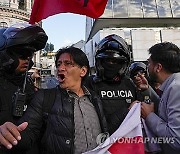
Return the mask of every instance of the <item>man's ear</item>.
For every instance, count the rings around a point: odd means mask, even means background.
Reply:
[[[156,68],[156,72],[159,73],[161,71],[162,71],[163,68],[162,65],[163,64],[157,63],[155,67]]]
[[[85,66],[81,67],[81,69],[80,76],[83,77],[86,75],[87,71],[87,67]]]

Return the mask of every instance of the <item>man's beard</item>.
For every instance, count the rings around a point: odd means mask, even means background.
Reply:
[[[150,73],[149,71],[149,77],[151,82],[155,83],[158,82],[157,79],[157,77],[155,73],[153,72]]]

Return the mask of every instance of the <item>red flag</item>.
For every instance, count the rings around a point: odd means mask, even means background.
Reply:
[[[141,136],[138,136],[130,138],[123,137],[125,138],[117,139],[119,140],[115,142],[108,150],[109,154],[144,154],[145,151],[144,150],[143,137]]]
[[[143,138],[141,125],[140,112],[140,103],[136,103],[131,109],[121,125],[120,126],[111,136],[106,139],[104,143],[99,145],[99,146],[92,150],[84,153],[85,154],[143,154],[145,153],[144,148]]]
[[[34,3],[32,10],[30,19],[29,23],[33,24],[36,22],[38,22],[50,16],[60,13],[72,13],[84,15],[94,18],[98,18],[99,17],[103,14],[105,7],[107,3],[107,0],[35,0]]]

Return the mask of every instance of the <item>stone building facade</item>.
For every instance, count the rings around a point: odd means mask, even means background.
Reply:
[[[18,22],[23,22],[28,23],[30,16],[31,11],[33,2],[33,0],[0,0],[0,27],[7,27]]]

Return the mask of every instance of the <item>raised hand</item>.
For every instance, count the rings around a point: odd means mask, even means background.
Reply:
[[[134,80],[133,80],[138,89],[138,90],[142,90],[143,91],[148,89],[149,87],[148,81],[147,80],[144,75],[143,75],[139,73],[134,77]]]

